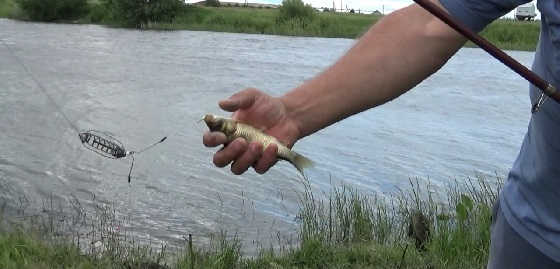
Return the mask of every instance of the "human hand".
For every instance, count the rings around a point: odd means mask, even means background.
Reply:
[[[267,134],[274,136],[282,143],[291,148],[300,136],[300,130],[295,120],[291,118],[287,112],[285,104],[279,98],[273,97],[253,88],[249,88],[235,94],[229,98],[219,102],[219,106],[225,111],[234,112],[232,118],[236,120],[250,125],[263,131]],[[220,167],[224,167],[233,162],[231,166],[231,171],[237,175],[243,174],[252,165],[257,173],[262,174],[268,171],[277,161],[277,146],[273,143],[263,150],[262,145],[257,142],[248,143],[245,139],[241,138],[236,139],[228,143],[226,136],[220,132],[206,132],[203,137],[203,144],[208,147],[216,147],[224,144],[224,147],[214,154],[213,161],[216,166]]]

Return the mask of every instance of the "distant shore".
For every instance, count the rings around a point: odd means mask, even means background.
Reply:
[[[189,6],[177,14],[171,22],[163,23],[148,23],[144,29],[161,30],[197,30],[241,33],[333,38],[357,38],[366,32],[368,28],[380,19],[382,15],[324,12],[316,12],[312,19],[306,20],[279,20],[279,10],[275,8],[260,8],[250,7],[246,8],[233,6],[223,7],[209,7]],[[508,20],[498,20],[487,27],[481,34],[500,49],[511,50],[535,51],[540,29],[540,22],[531,22]],[[123,27],[122,23],[110,18],[107,12],[98,1],[89,1],[89,12],[72,22],[79,23],[89,23]],[[13,0],[0,0],[0,17],[19,19],[26,19]],[[469,42],[466,46],[475,46]]]

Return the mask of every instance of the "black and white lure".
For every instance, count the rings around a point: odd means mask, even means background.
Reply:
[[[138,154],[147,150],[160,143],[164,142],[168,137],[164,137],[159,141],[137,152],[133,151],[127,151],[122,143],[117,139],[110,135],[106,133],[94,130],[88,130],[79,132],[79,137],[81,141],[83,146],[92,151],[104,157],[114,159],[118,159],[125,158],[130,156],[132,159],[132,161],[128,176],[128,182],[130,183],[131,179],[131,175],[134,164],[134,154]]]
[[[4,40],[0,38],[0,43],[2,43],[14,58],[37,85],[43,93],[63,117],[72,129],[78,133],[82,145],[88,149],[106,158],[117,159],[125,158],[129,156],[132,158],[132,161],[128,177],[129,184],[131,180],[131,174],[134,164],[134,155],[145,151],[165,141],[168,137],[164,137],[159,141],[139,151],[127,151],[119,140],[106,133],[94,130],[80,131],[67,116],[62,109],[51,96],[46,89],[34,75],[31,71],[12,50]]]
[[[124,158],[131,153],[126,151],[122,143],[111,135],[99,131],[93,130],[87,130],[79,133],[79,137],[82,143],[85,147],[98,154],[104,157],[116,159]]]

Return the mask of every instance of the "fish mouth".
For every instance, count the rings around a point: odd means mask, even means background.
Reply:
[[[211,131],[215,131],[219,130],[222,123],[217,116],[210,114],[206,114],[202,120],[203,120]]]
[[[211,125],[215,122],[215,118],[214,115],[210,114],[206,114],[201,120],[202,122],[203,120],[210,129]]]
[[[206,114],[201,120],[205,121],[206,123],[211,122],[213,122],[214,121],[216,117],[214,115],[210,114]]]

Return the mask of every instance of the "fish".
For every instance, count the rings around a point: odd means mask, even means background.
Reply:
[[[276,144],[278,148],[277,155],[278,159],[287,161],[290,163],[305,177],[304,173],[304,169],[314,166],[314,163],[306,157],[292,150],[282,143],[276,138],[270,135],[266,134],[260,130],[248,124],[243,123],[233,119],[217,116],[212,114],[208,114],[204,116],[203,120],[212,132],[220,132],[225,133],[228,143],[238,138],[243,138],[249,142],[260,142],[263,146],[263,152],[270,144]]]

